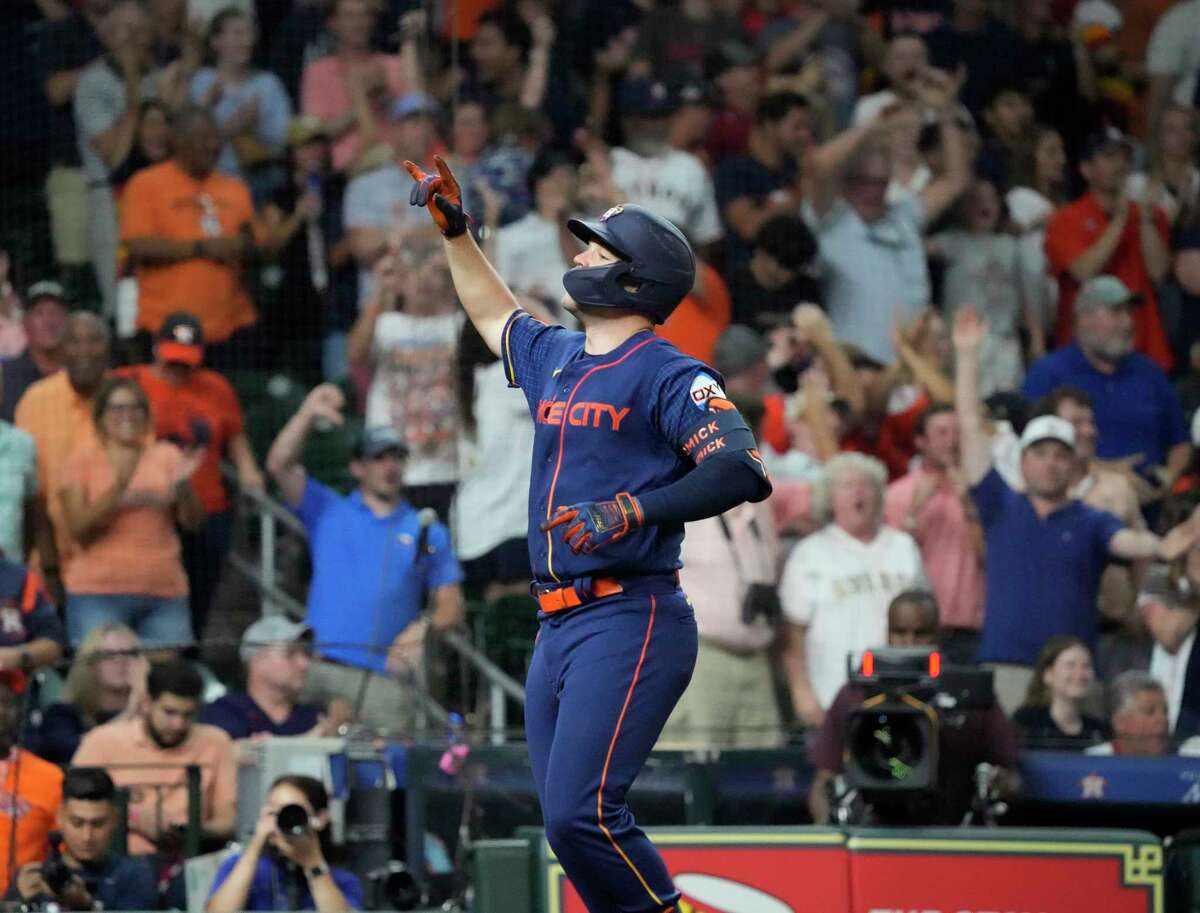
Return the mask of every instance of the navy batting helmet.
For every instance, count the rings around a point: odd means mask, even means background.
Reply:
[[[591,267],[577,267],[564,274],[564,287],[577,304],[595,307],[630,309],[648,316],[656,323],[663,323],[693,286],[695,275],[695,256],[685,236],[670,222],[635,204],[621,204],[611,208],[596,221],[568,220],[568,229],[584,243],[596,241],[619,257],[619,262]]]

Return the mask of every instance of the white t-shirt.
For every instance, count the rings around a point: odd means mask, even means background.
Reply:
[[[523,217],[501,228],[496,236],[495,267],[499,275],[514,291],[549,300],[557,304],[564,294],[563,275],[570,267],[563,254],[559,236],[559,226],[543,217],[534,210]]]
[[[1197,84],[1197,74],[1200,69],[1200,0],[1186,0],[1175,5],[1160,18],[1151,35],[1146,54],[1147,68],[1151,76],[1174,76],[1176,80],[1171,98],[1175,103],[1192,108]]]
[[[619,146],[611,151],[614,184],[625,201],[643,206],[671,222],[684,232],[693,245],[702,246],[718,240],[724,235],[711,177],[701,161],[695,155],[676,149],[670,149],[655,157],[645,157]]]
[[[1151,676],[1162,684],[1167,699],[1171,730],[1175,729],[1180,711],[1185,683],[1185,678],[1190,656],[1196,642],[1196,629],[1192,629],[1175,654],[1168,653],[1161,645],[1156,643],[1153,650],[1149,672]]]
[[[860,97],[855,105],[852,117],[852,126],[860,126],[870,123],[876,119],[883,110],[898,100],[896,93],[888,88],[880,91]]]
[[[366,422],[368,426],[392,425],[404,433],[409,449],[404,482],[409,486],[451,483],[458,479],[457,444],[460,426],[456,373],[458,341],[465,314],[457,309],[445,315],[417,316],[396,312],[381,313],[376,323],[372,346],[372,358],[375,368],[367,399]]]
[[[887,644],[887,607],[893,597],[905,590],[926,584],[918,545],[908,534],[884,525],[869,544],[856,539],[831,522],[800,542],[787,559],[779,588],[785,616],[793,623],[807,627],[806,652],[811,683],[820,706],[826,709],[847,678],[847,654]]]
[[[1053,203],[1036,190],[1028,187],[1014,187],[1005,194],[1005,201],[1010,217],[1020,230],[1018,237],[1020,267],[1022,271],[1022,286],[1036,309],[1045,329],[1053,328],[1057,317],[1058,283],[1048,270],[1044,247],[1046,221],[1055,208]]]
[[[508,386],[501,361],[475,368],[474,409],[476,432],[473,438],[462,435],[459,448],[461,476],[453,511],[456,554],[463,560],[478,558],[507,540],[525,537],[528,525],[528,503],[534,427],[526,399],[521,391]]]

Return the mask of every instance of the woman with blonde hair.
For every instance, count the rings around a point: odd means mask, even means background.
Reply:
[[[1051,638],[1044,644],[1035,666],[1023,705],[1013,714],[1013,720],[1026,740],[1042,743],[1037,747],[1066,750],[1081,750],[1089,745],[1108,741],[1112,734],[1104,721],[1085,715],[1081,709],[1095,681],[1091,652],[1084,641],[1072,635],[1060,635]]]
[[[62,764],[69,763],[83,735],[93,727],[113,720],[131,717],[140,712],[144,697],[148,663],[141,650],[141,642],[133,631],[123,624],[109,623],[93,628],[84,639],[69,670],[60,701],[47,708],[37,729],[37,754],[47,760]]]

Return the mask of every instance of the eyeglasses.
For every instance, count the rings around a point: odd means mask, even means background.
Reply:
[[[108,403],[105,408],[105,413],[112,413],[118,415],[125,415],[142,414],[146,411],[146,407],[140,403]]]

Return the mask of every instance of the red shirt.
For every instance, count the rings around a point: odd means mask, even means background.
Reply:
[[[218,513],[229,509],[229,498],[220,473],[220,462],[231,440],[243,432],[243,417],[239,401],[231,384],[221,374],[200,367],[192,371],[187,382],[177,386],[157,374],[152,365],[139,365],[121,369],[116,373],[134,378],[145,391],[151,403],[156,438],[177,440],[185,447],[193,441],[192,422],[198,419],[207,423],[210,433],[205,458],[193,477],[193,484],[198,498],[207,513]]]
[[[1069,273],[1069,266],[1091,247],[1105,230],[1111,220],[1090,191],[1074,202],[1056,210],[1047,224],[1045,246],[1049,269],[1057,279],[1060,292],[1055,340],[1057,346],[1066,345],[1073,336],[1074,303],[1081,284]],[[1155,361],[1166,372],[1174,365],[1171,348],[1163,327],[1152,280],[1147,271],[1141,252],[1141,220],[1134,204],[1129,202],[1130,209],[1124,231],[1112,256],[1103,266],[1101,273],[1117,277],[1133,292],[1143,297],[1132,309],[1135,348]],[[1169,241],[1169,226],[1165,214],[1155,206],[1153,219],[1165,245]]]

